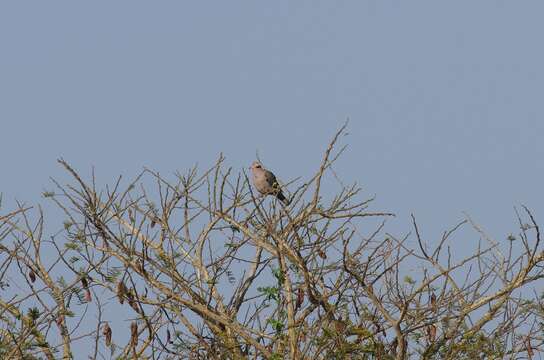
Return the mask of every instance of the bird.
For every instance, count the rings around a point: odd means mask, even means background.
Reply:
[[[275,196],[287,206],[291,202],[284,195],[274,174],[270,171],[264,168],[260,162],[254,161],[251,166],[250,169],[253,175],[253,182],[254,186],[260,194],[265,195],[271,195]]]

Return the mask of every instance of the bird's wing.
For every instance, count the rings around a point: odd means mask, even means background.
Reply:
[[[274,189],[279,189],[279,185],[275,176],[273,173],[267,170],[266,169],[265,174],[266,180],[269,185]]]

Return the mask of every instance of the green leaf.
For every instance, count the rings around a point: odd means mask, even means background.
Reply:
[[[271,326],[277,333],[281,332],[283,330],[284,326],[283,322],[280,321],[275,319],[268,319],[267,321]]]
[[[35,307],[28,309],[28,316],[34,321],[38,319],[40,315],[40,311]]]
[[[65,248],[70,250],[79,251],[80,249],[79,245],[73,242],[67,242],[69,243],[65,243]]]
[[[285,279],[285,277],[283,273],[280,269],[276,268],[274,268],[273,267],[272,272],[274,276],[277,280],[280,285],[281,285],[284,283]]]
[[[267,296],[267,300],[271,300],[272,299],[276,301],[279,301],[279,289],[275,287],[258,287],[257,290]]]

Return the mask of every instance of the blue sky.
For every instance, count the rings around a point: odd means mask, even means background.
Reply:
[[[544,217],[542,198],[544,114],[544,49],[542,45],[544,3],[540,1],[428,1],[389,1],[159,2],[129,1],[103,2],[1,2],[0,9],[0,151],[3,161],[0,189],[8,206],[15,199],[36,204],[43,190],[50,187],[49,177],[64,178],[56,159],[61,156],[88,175],[93,165],[101,181],[112,183],[118,174],[134,176],[145,166],[170,174],[198,163],[203,167],[211,165],[221,151],[236,170],[248,167],[257,153],[284,181],[315,172],[327,144],[334,132],[349,118],[349,135],[341,139],[349,148],[334,169],[346,183],[359,182],[368,196],[377,195],[374,209],[395,212],[399,216],[389,224],[397,234],[409,232],[409,214],[414,211],[427,242],[435,243],[442,231],[460,220],[465,210],[497,240],[503,241],[510,232],[518,233],[513,206],[527,204],[542,225]],[[478,241],[477,235],[459,241]]]
[[[539,45],[544,28],[541,17],[544,6],[541,2],[473,1],[439,2],[435,1],[287,2],[163,2],[156,4],[141,1],[99,2],[59,2],[51,3],[3,2],[0,6],[0,119],[2,126],[0,149],[4,159],[1,188],[4,198],[35,202],[50,177],[62,175],[54,159],[61,155],[83,171],[94,165],[101,179],[108,181],[118,174],[134,175],[145,165],[169,174],[197,163],[207,167],[221,151],[236,170],[251,164],[257,150],[268,166],[285,179],[307,175],[314,169],[331,134],[349,117],[348,150],[336,168],[346,182],[357,181],[378,198],[375,206],[398,213],[400,222],[413,210],[434,235],[459,218],[461,211],[468,211],[496,236],[501,237],[513,221],[512,205],[523,203],[542,215],[541,193],[544,117],[542,95],[544,51]]]

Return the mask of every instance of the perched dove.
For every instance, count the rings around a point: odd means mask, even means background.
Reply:
[[[286,205],[289,205],[290,201],[285,197],[278,183],[274,174],[270,171],[266,169],[257,161],[252,163],[250,168],[252,172],[253,176],[253,183],[258,192],[264,195],[273,195],[275,196]]]

